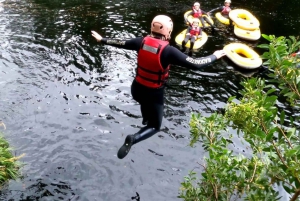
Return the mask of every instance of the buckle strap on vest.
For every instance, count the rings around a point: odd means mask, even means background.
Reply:
[[[151,82],[160,84],[162,81],[160,80],[155,80],[148,78],[144,76],[139,75],[137,75],[143,79],[148,81]]]

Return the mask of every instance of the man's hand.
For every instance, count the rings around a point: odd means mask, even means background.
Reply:
[[[218,50],[214,52],[213,55],[215,55],[217,58],[218,59],[224,56],[225,56],[225,54],[224,50]]]
[[[91,30],[92,36],[98,41],[96,42],[100,42],[102,40],[102,36],[97,33],[98,32],[92,31]]]

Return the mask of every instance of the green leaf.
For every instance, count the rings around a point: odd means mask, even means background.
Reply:
[[[281,64],[281,65],[285,65],[289,66],[293,63],[292,62],[288,60],[284,60]]]
[[[268,142],[272,140],[273,138],[273,133],[269,132],[269,133],[266,137],[266,141],[268,141]]]
[[[300,77],[299,75],[296,79],[296,84],[299,84],[300,82]]]
[[[228,102],[230,102],[236,98],[237,97],[233,96],[228,98]]]
[[[259,48],[269,49],[269,45],[267,44],[261,44],[256,46]]]
[[[277,60],[280,62],[281,62],[286,59],[283,57],[287,55],[286,51],[286,47],[281,46],[276,48],[276,54],[277,52],[280,57],[281,58]]]
[[[291,149],[285,152],[287,153],[285,154],[287,157],[291,157],[295,155],[295,154],[299,151],[295,149]]]
[[[295,183],[296,188],[300,189],[298,188],[300,188],[300,184],[298,180],[296,178]]]
[[[289,186],[283,185],[283,187],[287,193],[291,194],[293,191]]]
[[[262,37],[269,41],[271,41],[270,37],[268,35],[264,34],[262,34]]]
[[[260,130],[259,130],[255,133],[254,134],[260,138],[262,140],[266,138],[266,136],[265,132],[264,132]]]
[[[283,110],[280,114],[280,124],[283,125],[285,118],[285,114]]]
[[[289,37],[292,41],[296,41],[296,40],[295,36],[289,36]]]
[[[287,135],[289,139],[293,136],[294,136],[296,132],[296,128],[293,128],[289,129],[289,130]]]
[[[271,88],[273,89],[268,90],[266,94],[268,95],[274,92],[275,91],[277,90],[275,88]],[[277,98],[277,97],[276,96],[276,98]]]
[[[290,97],[290,98],[294,96],[296,94],[293,92],[287,92],[289,93],[285,93],[284,96],[289,97]]]

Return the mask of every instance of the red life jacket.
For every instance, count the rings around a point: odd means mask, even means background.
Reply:
[[[162,52],[165,47],[169,45],[169,41],[164,41],[147,36],[144,39],[138,53],[138,59],[137,63],[138,65],[137,69],[136,78],[135,78],[137,82],[145,86],[152,88],[158,88],[164,85],[165,81],[166,82],[169,75],[169,70],[170,66],[168,66],[165,70],[162,66],[160,61],[160,57]]]
[[[200,28],[198,27],[195,28],[193,27],[191,28],[189,33],[193,36],[198,36],[200,33]]]
[[[201,9],[197,10],[196,11],[193,7],[193,16],[194,18],[198,18],[202,16],[202,12]]]
[[[231,10],[232,9],[228,6],[223,6],[223,10],[220,12],[224,15],[228,15]]]

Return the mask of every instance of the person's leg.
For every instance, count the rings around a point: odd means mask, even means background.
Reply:
[[[148,113],[149,119],[147,126],[141,129],[138,133],[134,134],[134,144],[135,144],[148,138],[159,132],[162,123],[163,113],[163,104],[154,104],[151,108],[149,115]]]
[[[205,22],[203,18],[204,17],[201,17],[199,18],[202,24],[204,30],[206,27]]]
[[[119,150],[117,155],[119,159],[123,159],[129,152],[132,146],[133,145],[148,138],[149,138],[158,132],[159,132],[161,126],[163,115],[163,104],[154,104],[151,106],[149,106],[149,113],[145,115],[149,117],[147,126],[141,128],[138,132],[133,135],[128,135],[126,138],[124,143]]]
[[[136,134],[132,135],[127,135],[124,143],[119,150],[117,156],[121,159],[125,157],[129,152],[133,144],[135,144],[152,136],[159,131],[162,121],[163,116],[164,96],[164,88],[157,89],[153,90],[145,87],[139,84],[134,80],[131,88],[131,92],[134,99],[140,103],[141,107],[141,111],[143,118],[148,120],[147,125],[139,130]]]
[[[146,115],[147,113],[147,107],[143,107],[141,103],[143,100],[143,96],[142,92],[145,90],[141,88],[142,87],[135,82],[137,81],[133,81],[132,85],[131,86],[131,92],[133,99],[139,103],[140,105],[140,109],[143,120],[142,119],[142,124],[145,125],[147,124],[148,119]]]
[[[215,27],[207,17],[208,16],[205,16],[203,17],[206,22],[212,27],[214,28]]]
[[[233,31],[234,27],[233,21],[229,18],[228,17],[229,21],[229,27],[231,31],[232,29]]]
[[[143,120],[142,119],[142,124],[145,125],[147,125],[149,117],[148,119],[147,115],[148,111],[148,107],[146,105],[142,105],[141,103],[140,108],[141,112]]]
[[[191,36],[190,45],[190,51],[192,51],[192,49],[193,49],[196,37],[194,35],[192,38]]]
[[[185,39],[182,41],[182,48],[184,52],[186,48],[185,46],[190,37],[189,35],[186,35]]]

